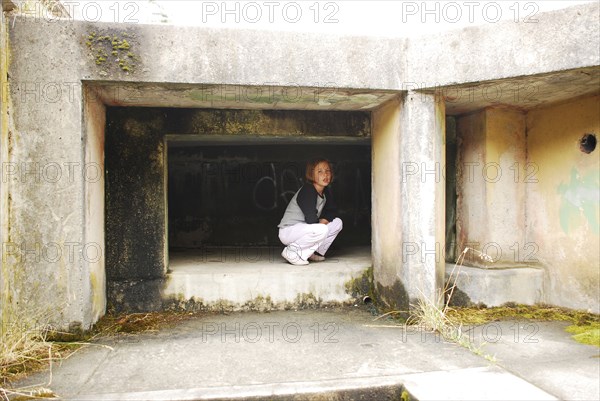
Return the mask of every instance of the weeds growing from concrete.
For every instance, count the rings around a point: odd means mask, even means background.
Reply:
[[[472,251],[483,260],[488,262],[492,259],[488,255],[466,247],[457,259],[446,285],[443,290],[434,301],[422,297],[412,306],[410,315],[406,321],[405,325],[415,325],[424,330],[439,333],[446,339],[457,343],[484,357],[490,361],[494,361],[494,357],[485,354],[482,349],[485,343],[477,346],[470,341],[468,332],[472,326],[484,324],[495,321],[509,319],[521,319],[543,321],[563,321],[572,322],[572,326],[567,327],[567,331],[574,334],[573,339],[579,342],[600,347],[600,316],[592,313],[545,305],[537,305],[533,306],[512,304],[491,308],[471,307],[453,308],[449,306],[455,289],[461,266],[468,251]]]
[[[481,346],[477,346],[471,342],[462,322],[454,320],[449,317],[450,307],[449,308],[450,301],[453,295],[460,272],[460,268],[468,251],[472,251],[485,261],[492,259],[487,255],[481,252],[467,247],[463,251],[459,256],[450,274],[449,279],[441,292],[437,295],[435,300],[430,300],[423,296],[418,300],[416,305],[411,305],[411,313],[405,325],[414,325],[425,331],[436,332],[442,335],[446,340],[454,342],[491,361],[495,361],[494,357],[484,353]]]
[[[40,313],[38,317],[25,316],[21,313],[6,308],[4,312],[10,316],[5,316],[0,331],[0,400],[17,399],[45,398],[54,396],[52,392],[46,388],[51,382],[51,375],[47,383],[41,384],[31,388],[17,389],[9,389],[11,381],[17,379],[25,373],[48,366],[52,367],[53,360],[57,357],[58,352],[51,343],[47,341],[47,336],[50,329],[49,325],[45,322],[49,321],[48,317]]]

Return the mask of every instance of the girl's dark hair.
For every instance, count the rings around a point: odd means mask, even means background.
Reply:
[[[314,181],[314,171],[317,165],[322,162],[326,162],[329,165],[330,169],[331,169],[331,164],[328,159],[322,158],[315,158],[308,161],[306,167],[305,178],[307,182],[313,183]],[[331,170],[331,176],[331,182],[333,182],[333,170]]]

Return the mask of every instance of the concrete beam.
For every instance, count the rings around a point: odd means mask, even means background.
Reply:
[[[478,83],[486,81],[597,66],[600,61],[600,25],[597,18],[600,13],[600,4],[596,2],[538,14],[528,22],[509,20],[413,38],[408,41],[405,55],[407,62],[403,69],[405,82],[415,82],[422,90],[426,87],[441,87],[462,83]]]

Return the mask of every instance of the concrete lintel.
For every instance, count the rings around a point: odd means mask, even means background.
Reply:
[[[396,96],[401,92],[393,90],[383,90],[342,87],[332,82],[303,86],[290,82],[285,85],[269,82],[255,83],[246,85],[198,83],[194,84],[171,82],[155,83],[119,82],[84,80],[85,86],[93,87],[98,95],[98,99],[108,106],[149,107],[201,108],[224,109],[249,109],[256,110],[269,109],[292,110],[334,110],[338,111],[361,110],[372,110]]]
[[[223,135],[167,134],[166,139],[170,147],[181,147],[202,145],[204,146],[243,145],[284,145],[294,144],[335,145],[345,145],[368,146],[371,144],[371,137],[347,137],[337,136],[333,137],[311,136],[276,136],[254,135],[245,135],[241,136]]]

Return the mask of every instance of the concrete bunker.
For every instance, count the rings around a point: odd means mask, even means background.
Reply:
[[[105,247],[106,300],[110,311],[155,310],[173,306],[188,308],[223,306],[234,308],[243,307],[249,297],[268,299],[269,309],[294,305],[294,295],[300,304],[310,297],[312,303],[346,301],[350,295],[344,293],[345,282],[359,276],[371,266],[371,112],[359,110],[291,110],[115,106],[106,89],[90,85],[88,100],[97,110],[88,107],[88,121],[99,121],[87,134],[103,138],[90,145],[97,148],[93,153],[104,156],[104,232],[96,231],[98,236],[104,235]],[[199,284],[203,279],[194,275],[213,274],[215,269],[233,278],[241,265],[245,266],[247,275],[268,265],[284,271],[275,273],[285,280],[285,269],[276,227],[291,197],[302,184],[306,159],[317,156],[329,157],[334,165],[335,180],[332,187],[345,226],[344,233],[336,242],[333,253],[344,260],[328,273],[340,276],[335,284],[338,295],[320,294],[310,282],[311,271],[306,273],[307,288],[301,291],[287,284],[287,299],[272,295],[272,284],[254,286],[255,295],[246,295],[239,288],[221,289],[218,296],[206,296],[207,283]],[[105,117],[105,127],[99,126]]]
[[[87,328],[106,312],[107,292],[123,305],[137,305],[131,294],[148,294],[148,306],[156,309],[167,284],[168,218],[153,208],[129,207],[116,219],[105,219],[105,196],[115,172],[105,166],[107,109],[140,107],[158,125],[163,118],[153,111],[189,109],[347,112],[360,111],[370,114],[372,158],[371,201],[372,248],[370,261],[378,296],[393,307],[405,308],[419,297],[434,301],[444,281],[444,261],[438,250],[450,239],[444,199],[457,204],[456,244],[498,244],[505,255],[526,255],[536,247],[543,283],[534,300],[570,307],[597,310],[597,217],[598,162],[596,149],[587,154],[599,132],[597,120],[599,72],[597,43],[578,40],[596,33],[597,3],[541,15],[535,30],[526,25],[507,22],[488,27],[411,38],[330,37],[324,42],[322,35],[154,26],[128,26],[125,32],[138,63],[134,71],[126,71],[114,63],[102,64],[86,41],[91,34],[123,34],[124,26],[73,21],[41,21],[18,15],[0,30],[0,39],[13,51],[0,53],[3,85],[1,162],[17,166],[31,161],[69,166],[96,166],[109,174],[90,177],[76,174],[73,180],[31,182],[14,175],[1,186],[2,241],[16,246],[2,263],[3,319],[10,307],[47,305],[58,312],[54,321],[65,327],[72,323]],[[88,249],[105,249],[106,233],[129,229],[123,222],[132,217],[139,230],[152,221],[162,247],[153,246],[139,268],[114,270],[107,265],[108,253],[90,258],[64,259],[54,264],[28,257],[21,243],[99,245]],[[150,176],[155,184],[143,202],[168,204],[168,185],[169,145],[160,129],[146,129],[131,119],[131,130],[144,133],[135,152],[139,157],[146,150],[157,156],[121,173],[132,182]],[[458,167],[476,162],[487,168],[485,178],[457,185],[457,202],[452,201],[436,167],[445,165],[446,146],[453,140],[446,133],[447,116],[455,116]],[[60,99],[44,97],[45,84],[68,89]],[[37,53],[53,59],[52,68],[42,68],[30,58]],[[185,294],[193,279],[181,276],[173,292]],[[500,41],[502,37],[522,37],[522,52],[516,54],[511,43]],[[123,205],[140,201],[123,190]],[[477,271],[488,278],[499,272],[483,267]],[[244,295],[245,301],[267,295],[255,291]],[[308,283],[301,293],[318,294]],[[248,130],[235,135],[252,136],[261,131]],[[506,285],[484,293],[505,293]],[[506,172],[497,184],[494,172]],[[469,65],[455,62],[459,59],[473,60]],[[209,283],[216,288],[217,271]],[[178,43],[166,52],[165,44]],[[111,220],[116,227],[104,227]],[[325,281],[315,275],[313,282]]]

